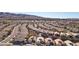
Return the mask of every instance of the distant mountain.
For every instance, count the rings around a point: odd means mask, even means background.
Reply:
[[[5,12],[0,12],[0,19],[5,20],[5,19],[16,20],[78,20],[79,22],[79,19],[77,18],[69,18],[65,19],[55,18],[49,18],[38,16],[34,15],[22,14],[13,13]]]
[[[19,19],[17,20],[22,19],[22,20],[35,19],[44,19],[44,17],[37,16],[33,15],[23,14],[19,14],[6,12],[0,12],[0,19]]]

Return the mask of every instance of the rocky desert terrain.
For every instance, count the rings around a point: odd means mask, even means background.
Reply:
[[[0,12],[0,46],[79,46],[79,19],[66,19],[50,18],[46,18],[38,16],[30,15],[20,14],[8,13]]]

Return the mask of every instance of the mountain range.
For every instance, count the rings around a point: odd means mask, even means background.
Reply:
[[[78,18],[70,18],[66,19],[54,18],[48,18],[39,16],[26,14],[20,14],[7,12],[0,12],[0,19],[4,20],[4,19],[17,20],[79,20]]]
[[[0,19],[19,19],[17,20],[22,19],[24,20],[25,18],[26,20],[29,19],[44,19],[44,17],[37,16],[33,15],[23,14],[19,14],[6,12],[0,12]]]

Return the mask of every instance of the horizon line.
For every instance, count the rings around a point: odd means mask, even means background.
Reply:
[[[44,16],[32,14],[29,14],[29,12],[4,12],[2,13],[8,13],[21,14],[30,15],[42,17],[47,18],[51,18],[64,19],[79,19],[79,17],[54,17]],[[31,13],[51,13],[49,12],[30,12]],[[63,12],[51,12],[54,13],[65,13]],[[73,12],[64,12],[67,13],[75,13]],[[76,11],[76,13],[77,13],[77,12]]]

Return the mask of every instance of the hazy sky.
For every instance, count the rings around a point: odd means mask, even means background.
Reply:
[[[26,12],[24,13],[29,14],[36,15],[45,17],[58,18],[79,18],[79,12]]]
[[[79,6],[78,8],[79,0],[78,1],[76,0],[70,0],[72,1],[68,0],[53,0],[55,1],[51,0],[0,0],[0,12],[13,12],[24,13],[25,12],[27,14],[31,14],[41,16],[47,17],[58,18],[79,18],[79,12],[73,12],[75,11],[79,11]],[[75,2],[77,3],[74,3]]]

